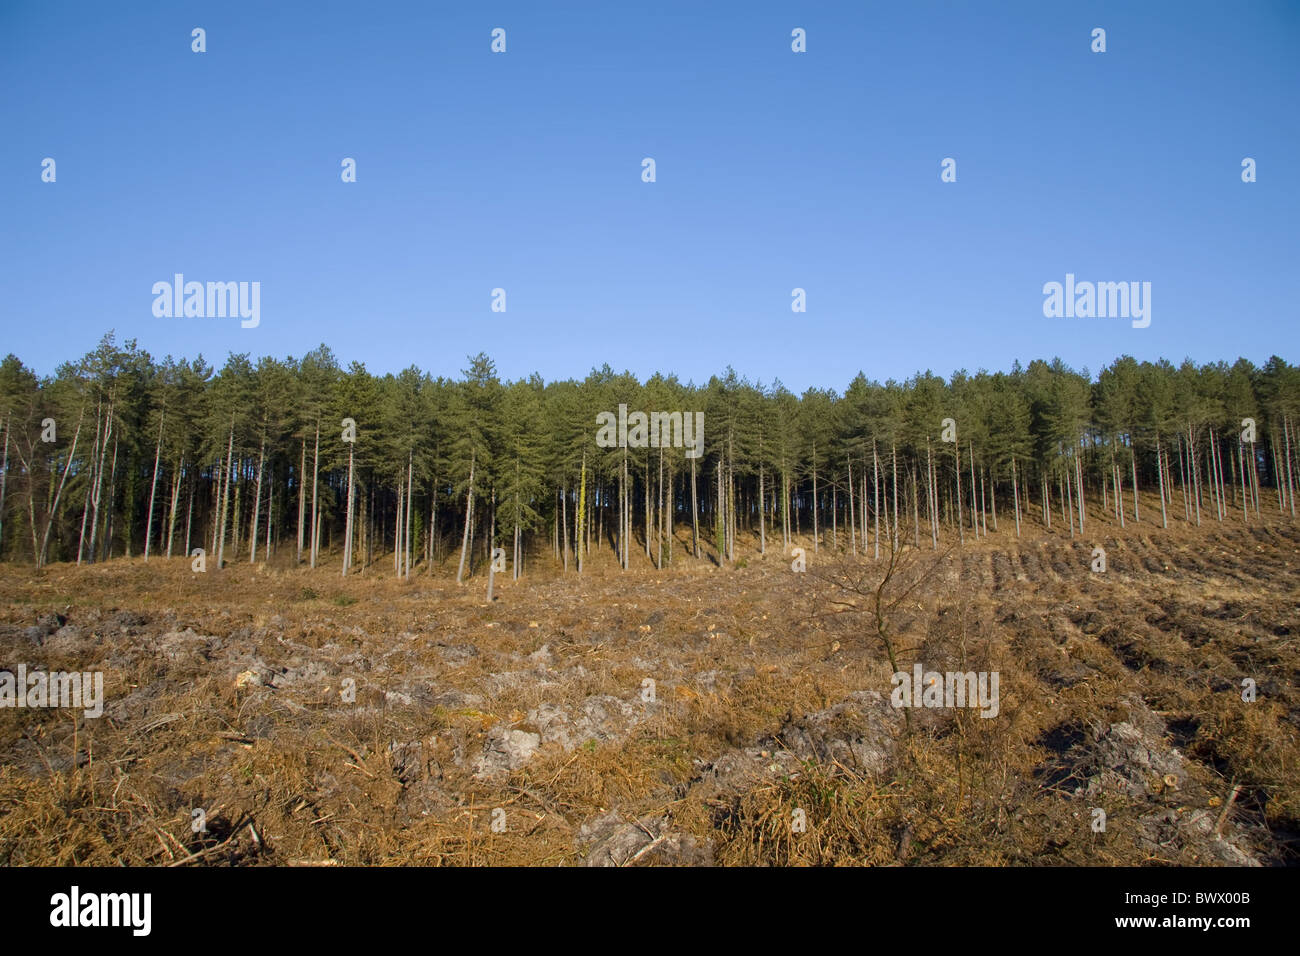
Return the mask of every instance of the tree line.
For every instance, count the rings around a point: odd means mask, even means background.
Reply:
[[[1117,522],[1255,521],[1270,509],[1294,519],[1300,472],[1300,370],[1275,356],[1260,368],[1244,359],[1200,365],[1118,359],[1094,377],[1053,359],[994,373],[957,371],[946,380],[928,371],[882,384],[858,375],[842,393],[812,387],[797,397],[780,383],[752,383],[729,368],[700,387],[659,373],[644,381],[604,366],[581,381],[501,380],[487,355],[473,356],[458,380],[431,376],[415,367],[377,376],[355,361],[344,368],[325,344],[296,359],[230,354],[220,371],[201,358],[156,360],[130,340],[120,347],[110,332],[92,352],[42,378],[11,354],[0,365],[0,560],[93,563],[116,556],[171,557],[205,549],[208,563],[275,561],[336,568],[343,575],[387,567],[401,578],[453,565],[461,582],[505,552],[515,578],[539,558],[579,574],[595,553],[606,552],[621,566],[665,566],[680,560],[736,561],[741,542],[761,552],[800,546],[880,557],[881,550],[981,537],[1005,522],[1082,535],[1100,515]],[[634,412],[704,412],[703,453],[645,432],[614,447],[596,440],[599,417],[622,404]]]

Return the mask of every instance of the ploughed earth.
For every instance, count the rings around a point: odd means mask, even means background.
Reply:
[[[390,556],[344,581],[337,554],[316,570],[293,568],[291,546],[266,565],[241,562],[195,574],[188,559],[117,559],[98,566],[0,567],[0,670],[103,672],[103,716],[68,708],[0,707],[0,864],[183,865],[483,864],[590,865],[1296,864],[1300,855],[1300,525],[1277,515],[1164,529],[1145,505],[1141,523],[1090,519],[1085,536],[1011,525],[966,544],[906,541],[888,581],[888,542],[857,557],[801,537],[809,570],[796,574],[771,534],[766,557],[746,538],[734,566],[690,556],[689,528],[663,571],[638,550],[625,573],[603,543],[581,574],[561,572],[548,553],[532,555],[520,581],[498,573],[490,606],[484,566],[458,587],[454,555],[399,582]],[[894,672],[929,672],[984,675],[985,698],[959,706],[893,707]],[[1106,549],[1106,572],[1092,571],[1095,547]]]

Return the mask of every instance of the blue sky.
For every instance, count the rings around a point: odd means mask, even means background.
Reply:
[[[1300,4],[1292,3],[378,3],[71,3],[0,0],[0,344],[43,374],[91,349],[108,328],[159,355],[300,354],[321,342],[379,374],[412,365],[456,376],[470,353],[487,351],[503,376],[581,377],[597,365],[703,381],[730,365],[752,379],[843,388],[858,370],[881,380],[928,368],[942,375],[1055,356],[1093,371],[1118,356],[1300,361],[1297,291],[1300,208]],[[1070,272],[1080,280],[1151,282],[1152,325],[1136,330],[1124,319],[1044,319],[1042,286]],[[261,325],[244,330],[237,319],[154,317],[151,286],[179,272],[192,280],[261,282]],[[957,159],[957,183],[939,181],[942,158]],[[357,183],[340,182],[342,158],[357,159]],[[490,52],[492,28],[507,30],[507,53]],[[1090,51],[1092,28],[1107,29],[1107,53]],[[1256,159],[1259,182],[1242,184],[1240,162]],[[191,52],[191,28],[207,30],[207,53]],[[790,51],[792,28],[807,30],[807,53]],[[806,289],[807,313],[791,313],[792,288]],[[57,160],[57,182],[41,183],[42,158]],[[489,310],[494,287],[506,289],[507,313]],[[657,182],[641,182],[641,159],[656,159]]]

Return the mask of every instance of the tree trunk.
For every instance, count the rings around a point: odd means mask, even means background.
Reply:
[[[190,548],[194,498],[196,481],[194,475],[190,474],[188,478],[189,491],[188,498],[184,556],[188,558],[191,554]]]
[[[876,442],[873,438],[872,448],[873,460],[873,489],[874,533],[874,560],[879,560],[880,554],[880,496],[879,473],[879,465]]]
[[[161,446],[163,431],[163,423],[165,419],[165,408],[160,412],[160,425],[159,434],[156,444],[155,464],[152,475],[149,500],[149,509],[146,527],[144,558],[146,564],[150,556],[151,546],[151,536],[155,506],[156,488],[160,466]],[[0,502],[0,512],[2,512],[2,502]]]
[[[410,576],[411,561],[412,500],[413,496],[413,448],[408,450],[408,462],[405,511],[405,521],[403,539],[403,559],[404,563],[403,576],[408,580]]]
[[[71,469],[81,428],[81,418],[79,417],[77,428],[74,437],[54,498],[47,516],[38,559],[36,563],[38,568],[43,567],[47,559],[49,540],[53,523],[57,514],[59,505],[64,487]]]
[[[937,531],[938,523],[937,477],[931,453],[930,441],[927,436],[927,500],[932,536],[932,550],[937,551],[938,543],[938,535]]]
[[[233,451],[233,430],[234,425],[233,418],[229,436],[226,464],[223,468],[223,476],[225,480],[225,491],[220,497],[220,513],[218,542],[216,548],[216,566],[219,571],[224,567],[223,559],[226,531],[226,523],[229,498],[230,479],[234,472]]]
[[[473,504],[473,485],[475,470],[475,453],[471,455],[471,465],[467,493],[466,514],[462,540],[462,547],[456,580],[458,585],[462,583],[464,570],[469,545],[470,520]]]
[[[960,465],[959,442],[954,439],[954,455],[956,479],[956,498],[957,524],[959,531],[959,539],[961,544],[964,545],[964,527],[962,511],[961,467]]]
[[[313,470],[311,509],[312,523],[310,553],[310,567],[314,569],[318,558],[319,534],[318,476],[319,472],[319,443],[320,423],[318,418],[316,425]]]
[[[167,532],[167,557],[172,558],[175,526],[184,461],[183,455],[178,461],[174,477],[170,505]]]
[[[973,442],[968,442],[968,449],[970,461],[970,475],[971,479],[970,486],[972,527],[977,541],[979,537],[979,514],[976,502],[976,482],[973,447]]]
[[[350,442],[349,447],[348,477],[347,482],[344,549],[341,574],[345,579],[351,569],[353,550],[354,476],[354,444]]]
[[[1294,520],[1296,515],[1292,461],[1292,456],[1289,421],[1289,417],[1284,416],[1285,459],[1286,463],[1287,491],[1287,501],[1291,516]]]
[[[396,578],[401,579],[403,572],[402,558],[404,545],[403,540],[403,523],[405,500],[405,488],[402,478],[402,473],[400,470],[397,474],[397,496],[394,517],[394,540],[393,559]]]
[[[95,470],[93,498],[93,505],[88,552],[88,559],[92,564],[95,560],[95,549],[97,538],[99,510],[102,492],[102,480],[104,461],[107,451],[108,438],[112,433],[113,404],[110,400],[104,426],[104,435],[99,448],[98,466]]]
[[[1079,529],[1081,536],[1085,530],[1086,511],[1083,482],[1082,459],[1076,443],[1072,456],[1074,460],[1076,484],[1078,499],[1078,509]]]
[[[305,544],[305,501],[306,503],[304,478],[305,472],[305,435],[301,444],[300,466],[294,477],[298,493],[297,558],[297,562],[300,566],[302,560],[302,554]]]
[[[700,558],[699,544],[698,500],[697,493],[696,458],[691,458],[691,490],[692,512],[692,538],[693,554],[696,559]],[[626,475],[626,463],[624,467]]]
[[[657,508],[658,519],[656,523],[657,551],[657,568],[662,571],[664,564],[664,519],[663,515],[664,507],[663,466],[663,450],[662,445],[659,450]]]
[[[892,551],[897,551],[900,546],[899,512],[896,445],[891,441],[891,459],[893,510],[893,522],[891,539],[893,543]]]
[[[272,556],[272,523],[274,492],[274,476],[272,473],[272,480],[268,489],[266,530],[265,549],[264,551],[265,555],[264,561],[269,562]]]
[[[569,540],[567,518],[567,486],[562,486],[561,493],[562,542],[563,568],[566,573],[568,569],[569,547]]]
[[[813,441],[812,448],[812,483],[813,503],[812,512],[813,534],[814,553],[818,553],[818,497],[817,478],[816,455],[816,445]]]
[[[1243,443],[1239,440],[1238,446],[1236,452],[1238,468],[1240,476],[1243,517],[1243,522],[1249,524],[1249,506],[1247,488],[1247,478]]]
[[[3,456],[3,461],[0,465],[0,557],[3,553],[3,528],[4,506],[7,483],[8,461],[8,454],[10,439],[11,416],[7,414],[5,425],[5,436]]]
[[[1016,526],[1016,535],[1018,539],[1021,535],[1018,488],[1015,459],[1014,455],[1011,460],[1013,488],[1014,510]]]
[[[264,431],[260,441],[259,459],[255,492],[255,500],[251,525],[250,544],[250,564],[255,563],[259,528],[261,499],[264,473],[266,436]],[[267,555],[269,559],[269,550]]]
[[[578,500],[575,509],[576,536],[575,534],[576,563],[577,573],[582,574],[585,552],[583,533],[586,520],[586,476],[585,461],[586,455],[584,451],[580,472],[580,484]]]
[[[986,479],[986,469],[981,468],[979,474],[979,480],[980,494],[979,498],[980,510],[980,523],[983,536],[987,537],[988,533],[987,522]]]
[[[1187,466],[1192,478],[1192,497],[1197,526],[1201,526],[1199,476],[1196,459],[1193,428],[1189,422],[1188,430],[1187,453]]]
[[[1166,505],[1165,482],[1165,472],[1162,457],[1162,451],[1158,433],[1156,439],[1157,462],[1158,468],[1158,480],[1160,485],[1161,501],[1162,527],[1167,529],[1168,523]]]

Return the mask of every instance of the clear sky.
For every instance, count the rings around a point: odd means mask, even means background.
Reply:
[[[700,382],[729,365],[752,379],[843,388],[858,370],[881,380],[928,368],[942,375],[1056,356],[1094,371],[1117,356],[1300,361],[1297,280],[1300,276],[1300,2],[1225,3],[699,3],[83,2],[0,0],[0,346],[43,373],[91,349],[108,328],[159,355],[300,354],[321,342],[379,374],[415,364],[436,374],[458,375],[467,354],[487,351],[503,376],[581,377],[603,363],[644,376],[660,370]],[[1135,330],[1126,319],[1044,318],[1042,286],[1069,273],[1081,280],[1151,282],[1151,327]],[[244,330],[237,319],[154,317],[152,286],[179,271],[189,280],[261,282],[261,325]],[[357,183],[341,182],[342,158],[357,160]],[[1256,159],[1258,182],[1241,182],[1242,158]],[[792,288],[806,289],[807,313],[791,312]],[[939,181],[943,158],[956,159],[957,182]],[[207,53],[191,52],[192,28],[205,28]],[[793,28],[807,30],[807,53],[791,52]],[[494,27],[506,29],[506,53],[490,52]],[[1091,52],[1093,27],[1106,29],[1106,53]],[[57,182],[41,182],[43,158],[56,159]],[[642,158],[655,158],[657,182],[642,182]],[[506,289],[507,312],[490,311],[495,287]]]

